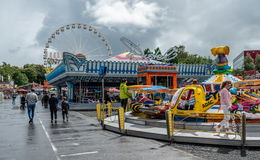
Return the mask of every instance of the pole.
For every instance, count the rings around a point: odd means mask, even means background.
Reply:
[[[246,148],[245,147],[246,139],[246,118],[245,113],[242,113],[242,130],[241,145],[242,149]]]
[[[81,93],[81,81],[80,79],[80,83],[79,94],[79,99],[80,103],[82,103],[81,96],[82,96]]]
[[[104,121],[104,116],[105,118],[104,113],[105,109],[104,100],[104,76],[102,76],[102,97],[101,106],[101,110],[102,116],[101,114],[102,118],[101,124],[103,129],[105,128]]]
[[[241,122],[242,123],[241,126],[241,148],[240,153],[241,157],[246,157],[246,151],[245,147],[246,139],[246,118],[245,113],[242,113]]]
[[[104,103],[104,75],[102,78],[102,106]]]

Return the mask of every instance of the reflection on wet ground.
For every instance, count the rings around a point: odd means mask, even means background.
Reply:
[[[90,112],[91,116],[81,114],[77,112],[69,112],[69,122],[63,122],[61,112],[58,112],[58,120],[57,124],[51,124],[49,109],[44,109],[38,102],[36,109],[35,119],[33,124],[28,124],[27,110],[20,110],[17,104],[16,106],[10,105],[12,101],[6,101],[2,104],[0,104],[0,125],[1,129],[0,136],[0,159],[39,160],[71,159],[84,160],[89,159],[93,160],[97,159],[116,160],[148,159],[150,160],[167,159],[171,160],[173,157],[184,160],[201,159],[199,158],[178,150],[170,146],[161,147],[164,143],[152,140],[145,139],[120,135],[109,131],[103,130],[93,115],[94,112]]]

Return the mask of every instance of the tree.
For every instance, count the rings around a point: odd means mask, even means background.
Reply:
[[[256,57],[255,63],[256,65],[256,69],[260,74],[260,56],[259,53]]]
[[[29,67],[31,68],[26,68],[22,69],[22,73],[23,73],[27,76],[30,83],[35,82],[37,82],[37,71],[33,68]]]
[[[2,66],[0,66],[0,73],[3,77],[4,82],[5,81],[9,81],[12,79],[10,79],[14,73],[14,72],[20,68],[14,66],[10,66],[12,65],[5,63],[7,62],[3,62]]]
[[[26,64],[26,66],[25,64],[23,68],[24,68],[23,74],[24,72],[27,76],[29,80],[29,82],[34,82],[43,84],[44,79],[45,81],[45,76],[46,72],[44,66],[42,65],[30,64]],[[32,72],[31,74],[29,73]]]
[[[34,82],[43,84],[44,79],[45,81],[45,76],[46,72],[44,67],[43,65],[29,64],[24,65],[23,69],[15,66],[11,66],[11,65],[6,63],[4,61],[2,65],[0,65],[0,75],[4,77],[3,81],[8,81],[13,80],[15,85],[21,85],[25,84],[29,82]]]
[[[19,86],[22,85],[24,85],[28,83],[28,79],[26,75],[21,72],[21,71],[18,70],[13,74],[12,79],[13,79],[15,84]]]
[[[251,70],[255,70],[255,66],[254,61],[251,56],[245,56],[244,63],[244,70],[247,71]]]

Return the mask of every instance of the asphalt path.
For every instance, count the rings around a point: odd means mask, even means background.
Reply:
[[[61,112],[58,112],[58,123],[53,125],[50,122],[50,115],[49,110],[44,108],[38,103],[36,109],[36,113],[33,124],[28,124],[27,111],[25,110],[20,110],[18,105],[11,105],[11,100],[5,100],[5,102],[0,105],[0,160],[59,160],[68,159],[87,160],[130,160],[134,159],[139,160],[160,160],[171,160],[175,159],[182,160],[196,160],[201,158],[185,151],[178,149],[167,143],[153,140],[127,136],[122,135],[108,131],[102,129],[94,116],[94,112],[83,114],[74,111],[69,112],[69,122],[63,122]]]

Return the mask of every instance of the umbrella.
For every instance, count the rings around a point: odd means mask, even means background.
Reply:
[[[41,88],[32,88],[36,91],[43,91],[43,89]]]
[[[109,88],[108,91],[111,92],[120,92],[120,90],[115,88]]]
[[[19,89],[16,91],[22,92],[26,92],[28,90],[23,89]]]

